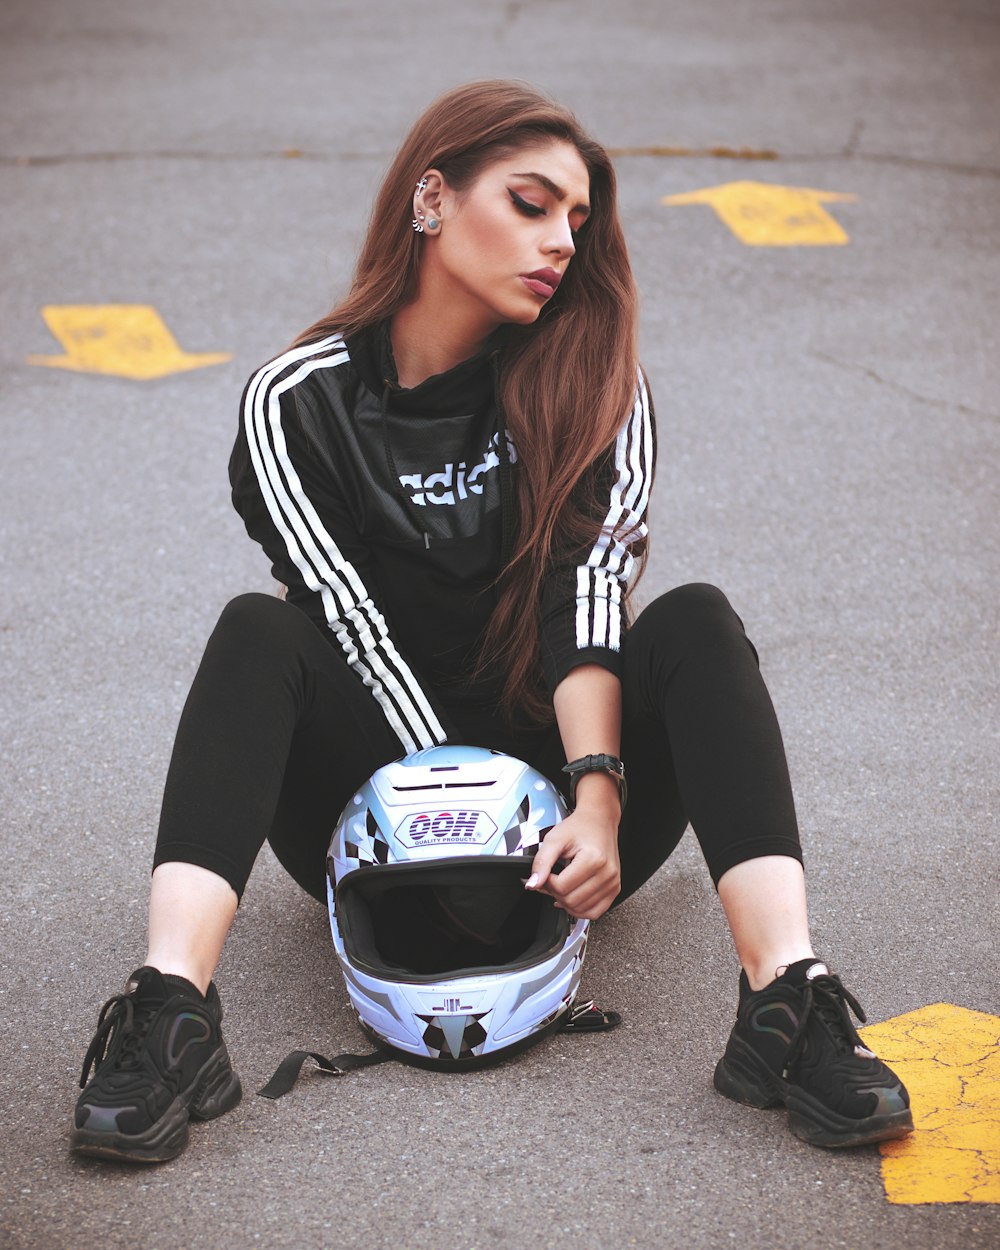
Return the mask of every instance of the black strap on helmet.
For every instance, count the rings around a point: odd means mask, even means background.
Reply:
[[[389,1061],[394,1057],[386,1051],[376,1051],[366,1055],[342,1054],[331,1060],[318,1053],[304,1050],[294,1050],[284,1059],[266,1085],[258,1091],[259,1095],[269,1099],[278,1099],[288,1092],[294,1085],[306,1060],[313,1059],[320,1071],[330,1075],[339,1076],[358,1069]]]
[[[621,1023],[621,1014],[614,1011],[603,1011],[597,1007],[592,1000],[574,1006],[568,1019],[558,1032],[573,1033],[585,1033],[611,1030]]]
[[[398,1057],[386,1050],[378,1050],[365,1055],[342,1054],[330,1059],[316,1052],[295,1049],[282,1061],[271,1078],[258,1092],[259,1096],[275,1100],[287,1094],[295,1084],[307,1059],[312,1059],[321,1073],[334,1076],[344,1075],[362,1068],[394,1060]],[[556,1031],[562,1033],[580,1034],[611,1030],[621,1023],[621,1015],[614,1011],[601,1011],[591,1000],[573,1006],[566,1022]]]

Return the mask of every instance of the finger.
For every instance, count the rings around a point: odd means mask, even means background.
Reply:
[[[525,884],[527,889],[535,890],[542,889],[548,881],[553,867],[564,851],[568,839],[560,837],[553,829],[542,843],[533,860],[531,874]]]
[[[546,888],[552,896],[565,904],[569,898],[582,890],[586,893],[586,888],[593,878],[600,876],[603,866],[599,857],[593,851],[583,847],[560,872],[550,876]]]
[[[581,887],[566,894],[561,900],[562,905],[572,914],[590,919],[595,918],[609,907],[620,890],[620,876],[614,868],[586,881]]]
[[[550,880],[549,884],[552,894],[563,902],[571,905],[595,892],[603,890],[619,873],[618,858],[593,847],[584,845],[578,851],[568,866]]]

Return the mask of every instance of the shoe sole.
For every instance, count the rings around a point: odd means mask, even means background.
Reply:
[[[187,1091],[182,1091],[158,1120],[142,1133],[131,1135],[122,1133],[88,1132],[86,1127],[72,1129],[70,1140],[71,1150],[81,1155],[124,1162],[149,1163],[167,1162],[182,1153],[188,1142],[189,1120],[207,1121],[216,1118],[237,1105],[242,1097],[242,1088],[239,1078],[232,1068],[226,1048],[222,1044],[199,1070]]]
[[[908,1108],[901,1111],[870,1116],[862,1120],[853,1119],[834,1112],[805,1091],[774,1075],[761,1061],[755,1052],[735,1037],[731,1037],[725,1053],[716,1066],[713,1083],[718,1092],[733,1100],[759,1109],[774,1108],[783,1105],[787,1108],[789,1128],[796,1136],[810,1144],[827,1148],[841,1148],[872,1144],[905,1136],[913,1131],[912,1113]]]

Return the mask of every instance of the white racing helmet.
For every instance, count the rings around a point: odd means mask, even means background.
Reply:
[[[552,783],[521,760],[479,747],[443,746],[420,751],[379,769],[349,802],[333,834],[327,859],[329,912],[334,945],[358,1019],[374,1040],[414,1063],[435,1068],[474,1068],[515,1052],[555,1030],[568,1018],[580,981],[589,921],[572,918],[547,895],[523,889],[533,857],[546,833],[567,814],[564,802]]]

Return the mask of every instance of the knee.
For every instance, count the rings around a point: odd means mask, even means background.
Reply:
[[[724,592],[714,585],[703,583],[690,583],[675,588],[661,595],[644,609],[637,619],[631,631],[642,646],[659,650],[668,643],[671,654],[703,653],[706,649],[718,655],[720,649],[731,648],[741,653],[748,648],[756,663],[758,658],[756,649],[745,633],[743,624]]]
[[[633,697],[649,698],[649,691],[663,691],[678,671],[707,672],[718,675],[745,672],[747,663],[757,670],[757,652],[745,633],[742,622],[723,592],[711,584],[693,583],[680,586],[661,595],[644,609],[629,632],[626,648],[626,680]]]
[[[735,632],[743,635],[742,623],[722,590],[708,583],[691,583],[676,587],[662,594],[644,609],[635,623],[634,628],[650,629],[658,633],[681,631],[695,638]]]
[[[294,716],[304,705],[303,700],[311,696],[311,674],[317,657],[324,657],[329,649],[310,619],[300,609],[265,593],[246,593],[230,601],[222,611],[205,649],[197,679],[213,700],[222,699],[226,704],[251,707],[255,716],[260,706],[268,706],[273,717],[287,706],[286,699],[292,697]]]
[[[250,592],[238,596],[230,601],[221,613],[212,638],[214,644],[222,643],[228,648],[252,647],[258,650],[284,644],[290,634],[301,622],[311,628],[311,624],[300,611],[275,596],[257,592]]]

